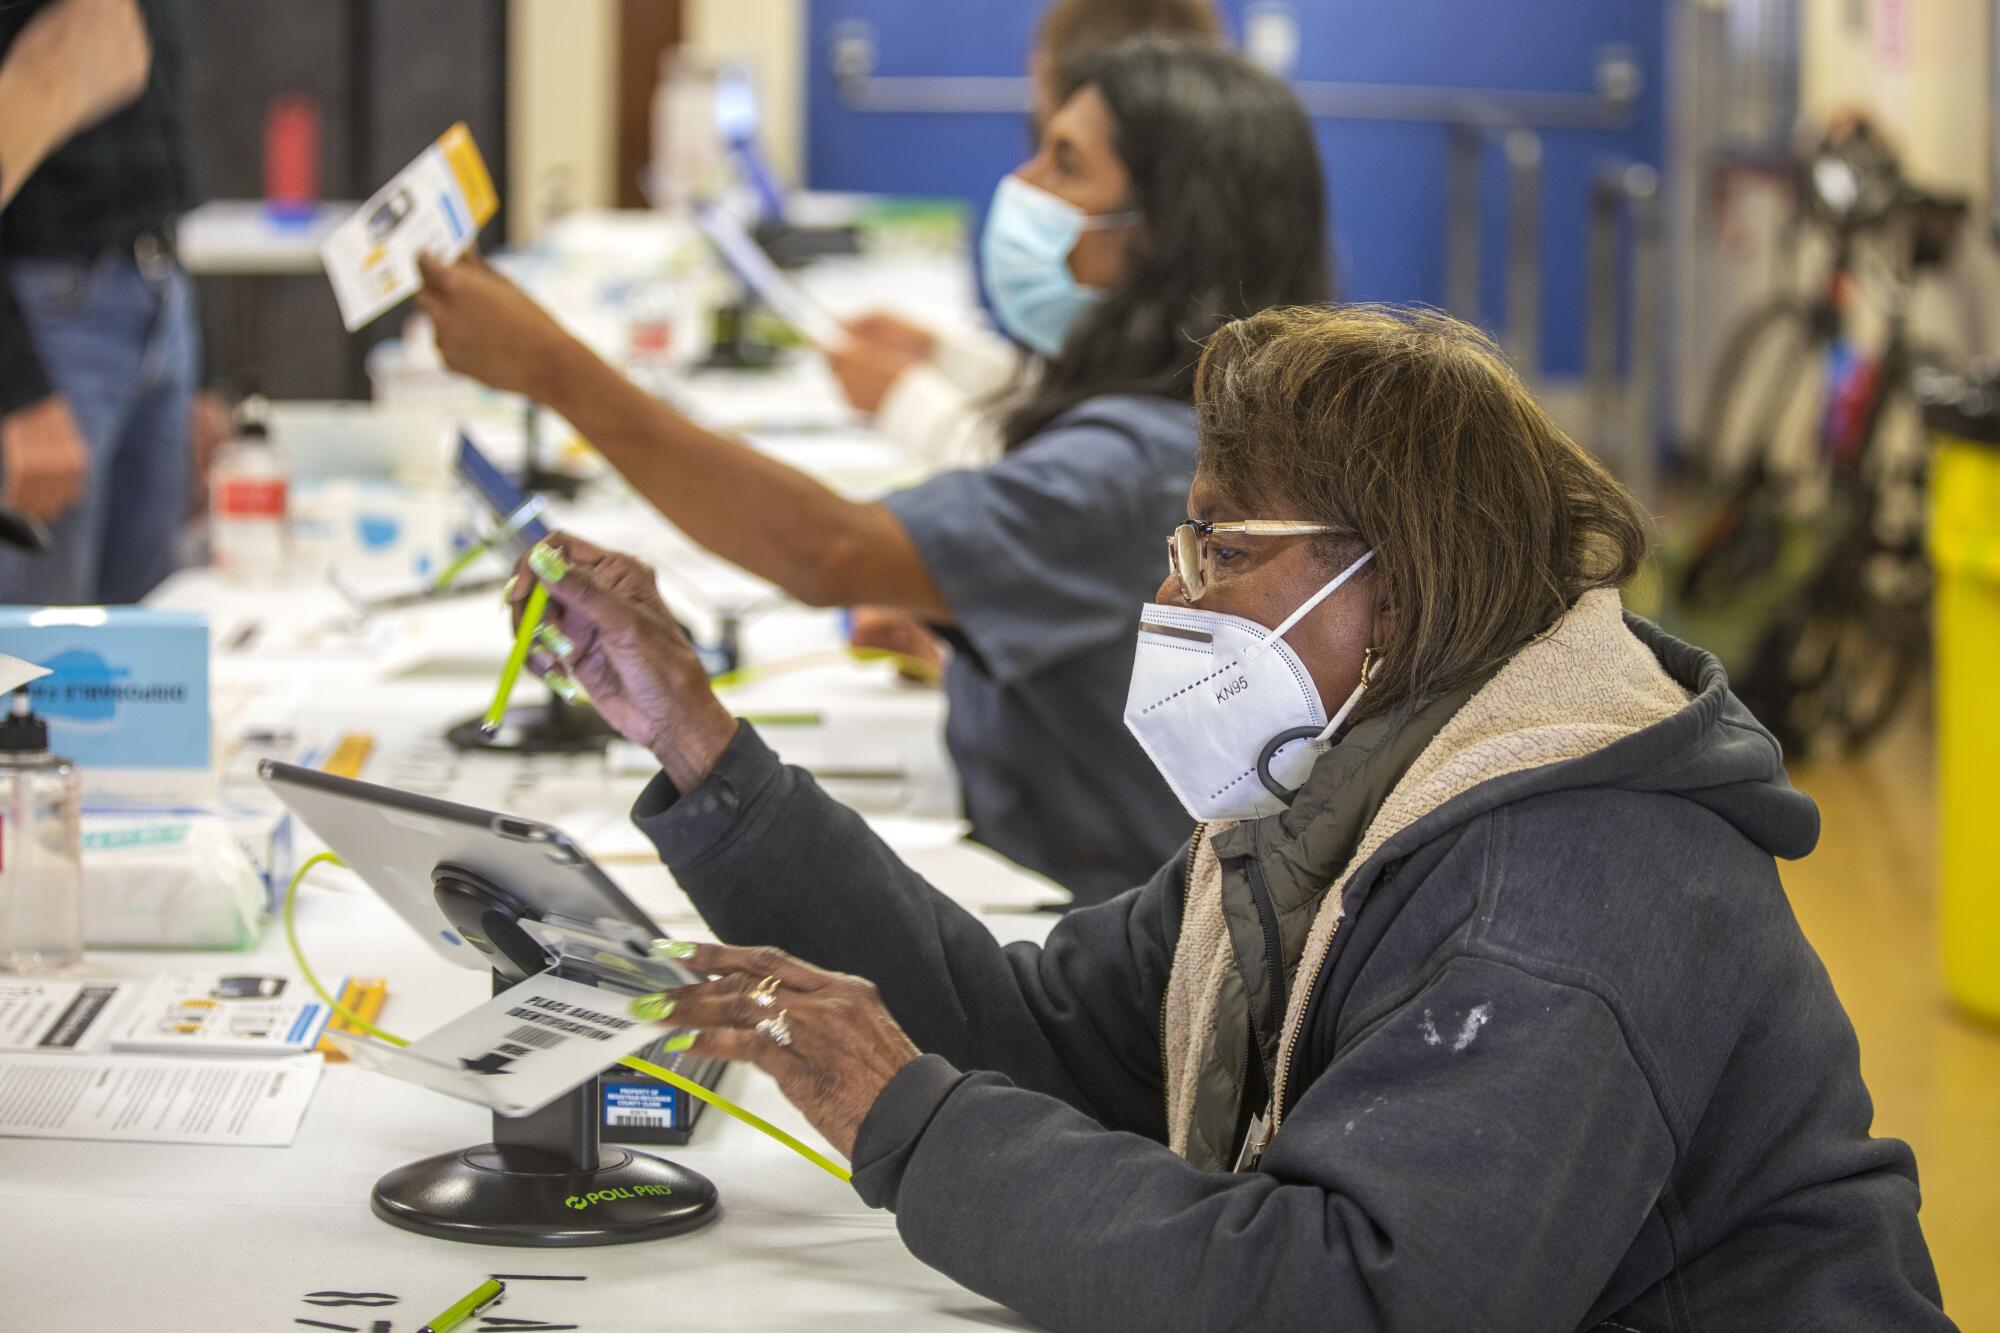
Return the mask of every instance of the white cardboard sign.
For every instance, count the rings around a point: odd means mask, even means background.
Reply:
[[[405,1048],[349,1037],[331,1028],[328,1032],[359,1065],[516,1117],[533,1113],[661,1035],[659,1026],[627,1016],[625,994],[542,973],[514,986]]]

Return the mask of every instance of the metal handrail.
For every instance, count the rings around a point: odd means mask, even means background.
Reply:
[[[1651,505],[1657,489],[1656,442],[1663,297],[1661,212],[1658,171],[1646,164],[1620,163],[1601,169],[1592,183],[1586,257],[1585,365],[1592,447],[1643,503]],[[1617,354],[1622,329],[1629,361],[1622,385],[1617,374]],[[1621,278],[1629,263],[1631,278],[1630,298],[1626,299]]]
[[[1541,372],[1542,197],[1543,144],[1538,132],[1516,128],[1496,135],[1490,126],[1453,124],[1447,158],[1445,288],[1447,309],[1471,323],[1482,323],[1480,280],[1484,216],[1483,154],[1495,137],[1506,164],[1507,182],[1502,249],[1505,262],[1503,348],[1518,374],[1533,384]]]
[[[1644,81],[1636,61],[1624,48],[1608,47],[1597,54],[1592,91],[1546,91],[1306,80],[1289,85],[1308,114],[1314,118],[1438,123],[1492,128],[1619,129],[1632,123]],[[849,20],[835,26],[830,43],[831,66],[842,103],[850,110],[881,113],[1022,113],[1032,105],[1032,82],[1021,76],[887,76],[876,74],[874,28],[864,20]]]
[[[1446,304],[1463,318],[1479,321],[1482,197],[1481,158],[1487,143],[1497,139],[1507,166],[1508,191],[1504,246],[1506,311],[1504,348],[1519,374],[1534,383],[1541,369],[1542,130],[1617,130],[1634,122],[1644,75],[1630,51],[1613,45],[1596,52],[1592,92],[1546,91],[1298,80],[1289,85],[1311,118],[1443,124],[1452,130],[1447,169]],[[882,76],[875,73],[876,48],[872,24],[856,19],[835,26],[830,41],[831,67],[843,107],[869,113],[1026,114],[1034,89],[1029,78],[1010,76]],[[1656,313],[1659,300],[1655,292],[1648,303]]]

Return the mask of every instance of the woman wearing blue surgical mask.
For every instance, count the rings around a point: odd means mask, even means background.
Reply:
[[[890,607],[936,627],[949,643],[947,736],[975,838],[1096,902],[1140,878],[1178,843],[1181,805],[1123,722],[1140,607],[1156,583],[1159,533],[1178,520],[1194,465],[1194,349],[1221,322],[1277,303],[1324,300],[1329,285],[1323,187],[1311,128],[1286,88],[1246,60],[1203,43],[1146,39],[1099,52],[1064,72],[1036,154],[999,186],[979,256],[1001,325],[1034,355],[1034,368],[1000,410],[1001,456],[870,502],[852,501],[744,444],[706,430],[626,381],[558,327],[516,289],[476,261],[428,269],[423,303],[451,368],[545,403],[573,423],[650,502],[695,540],[811,604]]]
[[[827,350],[827,363],[849,404],[885,436],[922,457],[951,467],[987,463],[1002,452],[993,406],[1019,384],[1022,373],[1021,344],[979,325],[938,321],[934,312],[877,309],[845,321],[844,341]],[[1050,0],[1038,18],[1027,70],[1031,88],[1031,145],[1067,94],[1066,72],[1090,55],[1140,36],[1173,37],[1219,44],[1226,40],[1214,0]]]

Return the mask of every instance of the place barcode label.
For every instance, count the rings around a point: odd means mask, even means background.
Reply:
[[[522,1025],[509,1032],[503,1040],[542,1050],[552,1049],[566,1040],[563,1034],[529,1025]]]
[[[670,1116],[612,1106],[606,1109],[607,1124],[617,1127],[660,1129],[671,1129],[675,1127]]]

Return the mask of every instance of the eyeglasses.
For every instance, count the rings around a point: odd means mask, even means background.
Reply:
[[[1333,526],[1307,521],[1253,519],[1221,522],[1189,521],[1178,525],[1168,538],[1170,574],[1177,576],[1188,599],[1197,601],[1206,590],[1208,538],[1213,535],[1282,536],[1327,535],[1340,531]]]

